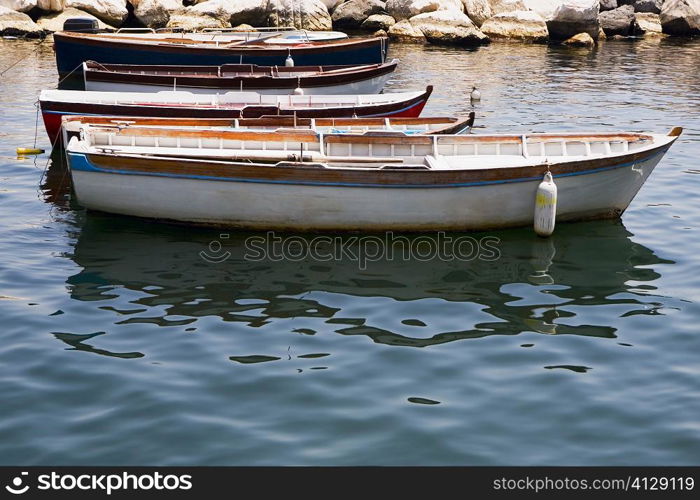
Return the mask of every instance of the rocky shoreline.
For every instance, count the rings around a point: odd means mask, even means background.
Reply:
[[[591,45],[604,38],[635,37],[700,36],[700,0],[264,0],[0,0],[0,36],[40,38],[60,29],[66,19],[73,17],[97,17],[102,28],[135,27],[196,29],[236,27],[240,25],[261,26],[289,26],[309,30],[339,30],[378,35],[388,35],[394,42],[429,43],[471,46],[497,41],[515,41],[537,43],[563,42],[572,45]]]

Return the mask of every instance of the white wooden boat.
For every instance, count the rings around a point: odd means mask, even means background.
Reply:
[[[67,144],[72,137],[79,137],[81,128],[87,125],[122,135],[125,128],[129,128],[132,136],[166,130],[180,131],[187,130],[230,131],[234,130],[271,131],[293,128],[298,129],[307,129],[323,134],[333,133],[360,134],[372,131],[401,132],[407,135],[422,134],[460,134],[472,129],[475,119],[475,113],[471,112],[468,116],[454,117],[394,118],[300,118],[292,116],[267,116],[258,118],[224,119],[182,118],[156,118],[85,116],[63,116],[61,129],[63,144]]]
[[[132,93],[61,90],[44,90],[40,93],[39,102],[47,133],[53,142],[59,135],[62,115],[127,116],[132,117],[226,118],[232,120],[238,118],[250,118],[272,115],[287,115],[299,118],[378,117],[418,117],[432,92],[432,86],[428,86],[424,92],[402,92],[382,94],[356,95],[265,95],[254,92],[233,92],[205,94],[195,94],[182,91],[165,91],[150,93]]]
[[[363,65],[301,66],[264,66],[231,64],[214,66],[104,64],[91,61],[83,62],[82,71],[85,90],[115,92],[152,92],[174,90],[208,94],[230,91],[253,91],[261,94],[280,95],[299,93],[306,95],[373,94],[380,93],[398,65],[398,58],[386,63]]]
[[[312,130],[239,131],[167,130],[128,128],[118,131],[83,125],[79,138],[70,139],[66,152],[77,200],[88,209],[174,221],[258,229],[379,231],[480,230],[533,224],[536,191],[545,174],[551,173],[558,188],[557,221],[620,217],[659,161],[683,130],[675,127],[668,135],[640,133],[568,133],[513,135],[407,135],[402,133],[370,132],[363,134],[319,134]]]

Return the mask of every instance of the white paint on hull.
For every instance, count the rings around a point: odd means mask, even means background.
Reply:
[[[464,187],[418,188],[344,187],[201,180],[167,177],[72,171],[74,186],[79,202],[89,209],[134,216],[259,229],[376,231],[381,230],[475,230],[532,225],[536,190],[540,180]],[[583,175],[557,177],[558,194],[557,221],[616,217],[625,210],[663,155],[658,154],[633,166],[622,167]]]
[[[214,94],[240,90],[254,92],[265,95],[284,95],[293,94],[294,89],[276,88],[262,89],[245,86],[241,89],[225,89],[188,87],[179,85],[174,88],[170,86],[149,85],[133,83],[86,81],[85,85],[87,91],[118,92],[135,92],[140,93],[149,92],[172,91],[172,90],[189,92],[197,94]],[[387,74],[370,79],[339,85],[316,87],[302,87],[305,95],[352,95],[375,94],[381,92],[392,75]]]

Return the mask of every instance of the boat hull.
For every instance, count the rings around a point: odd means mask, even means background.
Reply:
[[[541,178],[528,169],[518,176],[485,182],[446,182],[434,185],[402,184],[401,180],[407,173],[395,172],[393,184],[372,184],[369,179],[354,184],[337,177],[335,182],[332,172],[313,172],[308,182],[285,179],[283,172],[267,178],[208,178],[204,176],[174,176],[110,170],[108,166],[93,163],[92,155],[69,152],[69,164],[78,201],[88,209],[138,217],[239,228],[306,231],[387,231],[481,230],[532,225],[536,193]],[[645,155],[621,157],[608,162],[604,167],[554,175],[558,188],[557,221],[620,217],[668,148],[663,146]],[[188,193],[184,198],[173,193]]]
[[[69,33],[55,33],[54,38],[54,47],[58,72],[63,75],[75,72],[82,72],[81,66],[87,59],[101,63],[146,65],[155,63],[165,65],[198,65],[253,64],[265,66],[284,66],[287,56],[291,55],[296,65],[326,65],[341,64],[355,65],[383,63],[386,57],[388,43],[386,38],[373,38],[365,40],[302,44],[276,47],[272,46],[254,47],[247,45],[236,47],[199,46],[160,42],[156,43],[130,42],[125,36],[122,40],[96,35]]]
[[[48,136],[53,143],[59,138],[62,117],[69,115],[140,117],[223,118],[223,119],[252,118],[274,115],[295,116],[303,118],[380,117],[399,117],[412,118],[419,117],[432,91],[430,87],[426,92],[407,100],[365,105],[346,105],[335,107],[303,108],[280,108],[268,105],[250,105],[242,107],[203,107],[155,105],[139,105],[96,103],[78,103],[58,101],[40,101],[42,115]]]

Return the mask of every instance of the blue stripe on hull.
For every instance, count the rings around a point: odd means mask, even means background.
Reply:
[[[237,56],[214,54],[190,54],[159,51],[157,47],[137,50],[126,47],[112,47],[86,46],[79,43],[67,42],[58,39],[55,43],[56,60],[59,73],[64,74],[72,72],[80,67],[83,61],[90,60],[102,63],[143,65],[153,64],[166,65],[211,65],[234,64],[253,64],[269,66],[277,65],[284,66],[286,55],[278,56],[252,55]],[[337,51],[326,53],[304,54],[292,53],[296,65],[371,64],[382,63],[383,59],[379,45],[361,48],[351,47],[343,51]]]

